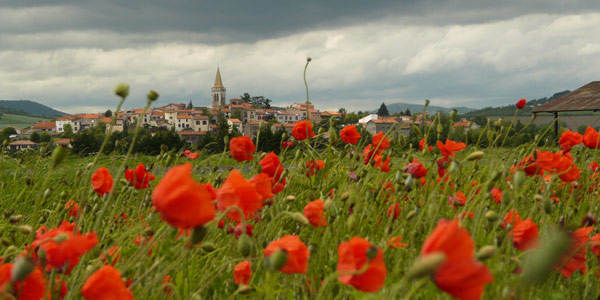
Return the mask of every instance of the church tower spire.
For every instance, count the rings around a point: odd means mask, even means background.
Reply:
[[[226,89],[223,85],[219,68],[217,68],[217,71],[214,85],[211,90],[212,96],[212,107],[215,108],[223,108],[225,107],[226,99]]]

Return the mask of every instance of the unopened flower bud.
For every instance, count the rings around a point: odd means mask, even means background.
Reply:
[[[424,104],[425,108],[429,106],[430,102],[430,100],[428,99],[425,100],[425,106]]]
[[[210,242],[205,242],[201,244],[201,249],[207,252],[211,252],[217,249],[214,243]]]
[[[296,199],[296,197],[292,195],[288,195],[285,199],[286,199],[286,201],[290,202],[294,202]]]
[[[249,256],[251,252],[252,244],[251,238],[246,234],[242,234],[238,240],[238,242],[237,247],[240,254],[241,255],[245,257]]]
[[[68,240],[69,236],[67,234],[63,233],[57,235],[52,239],[57,243],[61,243],[67,240]]]
[[[302,225],[308,225],[310,224],[309,220],[301,213],[299,212],[295,212],[291,214],[291,218],[295,221],[301,224]]]
[[[523,185],[526,178],[525,172],[523,170],[519,170],[515,172],[514,179],[515,188],[521,188]]]
[[[253,290],[253,288],[251,286],[242,284],[238,287],[238,289],[237,293],[243,295],[251,293]]]
[[[66,156],[66,151],[63,146],[59,145],[54,149],[54,150],[52,154],[52,167],[55,168],[63,161]]]
[[[159,96],[159,95],[156,91],[152,90],[150,90],[147,96],[148,100],[153,101],[157,100]]]
[[[417,211],[415,210],[413,210],[409,212],[406,216],[406,220],[408,220],[414,217],[415,215],[416,217]]]
[[[476,151],[469,154],[466,159],[468,161],[478,160],[482,158],[484,154],[484,152],[482,151]]]
[[[341,194],[340,199],[340,200],[345,201],[349,199],[350,197],[350,193],[347,191],[345,191],[345,192]]]
[[[550,200],[549,199],[545,199],[543,203],[543,207],[544,211],[548,214],[551,214],[553,209],[553,206]]]
[[[129,94],[129,85],[124,83],[119,83],[115,88],[114,93],[122,98],[126,98]]]
[[[333,200],[331,199],[327,199],[324,204],[324,209],[326,209],[326,210],[330,208],[333,204]]]
[[[479,260],[482,261],[492,257],[496,252],[497,251],[497,247],[492,245],[487,245],[483,247],[476,253],[475,257]]]
[[[11,274],[11,282],[15,282],[24,280],[30,273],[34,271],[35,267],[35,264],[31,258],[24,256],[20,256],[16,258]]]
[[[413,185],[414,181],[414,177],[411,175],[407,177],[404,184],[406,188],[407,187],[411,187]]]
[[[14,224],[18,223],[23,219],[23,215],[19,215],[21,214],[17,215],[14,215],[9,217],[9,222],[14,225]]]
[[[348,229],[353,230],[355,227],[357,223],[356,218],[354,214],[353,214],[349,216],[346,222],[346,227],[347,225]]]
[[[367,258],[371,260],[372,259],[373,259],[377,256],[378,252],[378,249],[376,247],[372,246],[367,249],[366,254]]]
[[[433,273],[437,268],[443,264],[446,259],[446,255],[442,252],[435,252],[422,257],[415,261],[408,271],[409,278],[418,278]]]
[[[490,222],[496,222],[494,221],[498,220],[498,214],[494,211],[490,210],[485,213],[485,218]]]
[[[43,199],[48,199],[52,193],[52,189],[51,188],[47,188],[44,193],[43,195]]]
[[[282,249],[275,251],[268,259],[268,262],[270,267],[277,270],[284,266],[286,264],[288,256],[286,251]]]
[[[311,57],[307,57],[307,62],[313,61],[312,60],[312,58]]]
[[[29,225],[20,225],[16,227],[17,231],[25,235],[29,235],[31,233],[32,229],[33,228]]]

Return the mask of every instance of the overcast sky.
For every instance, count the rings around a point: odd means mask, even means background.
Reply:
[[[281,106],[305,99],[302,71],[308,55],[313,58],[307,73],[311,100],[321,110],[344,107],[351,111],[377,108],[381,102],[421,103],[430,98],[433,105],[480,107],[513,103],[523,97],[530,99],[547,96],[566,89],[573,90],[591,81],[600,80],[600,0],[478,0],[324,1],[318,0],[282,1],[114,0],[64,0],[28,1],[0,0],[0,99],[30,99],[70,113],[103,111],[116,105],[118,99],[111,93],[118,82],[131,84],[131,96],[126,103],[126,107],[142,107],[147,90],[156,89],[161,95],[157,105],[192,100],[195,106],[210,105],[210,89],[213,85],[216,68],[220,67],[228,98],[238,97],[245,92],[268,97]]]

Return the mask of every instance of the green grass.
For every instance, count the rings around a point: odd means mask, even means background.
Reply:
[[[7,114],[3,114],[0,118],[0,128],[5,128],[11,126],[22,128],[25,128],[34,125],[40,121],[47,121],[51,119],[40,117],[35,117],[19,115]]]

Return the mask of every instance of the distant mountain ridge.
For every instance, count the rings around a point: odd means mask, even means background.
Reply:
[[[512,116],[515,112],[516,107],[515,103],[510,105],[497,107],[487,107],[480,109],[471,111],[465,114],[466,117],[485,116],[485,117],[494,116]],[[550,97],[545,97],[531,100],[527,100],[527,103],[525,107],[519,111],[519,115],[525,114],[527,115],[531,113],[535,107],[539,106],[546,103],[558,98],[571,92],[568,90],[555,93]]]
[[[67,114],[47,106],[34,101],[28,100],[0,100],[0,110],[8,113],[15,114],[52,117],[57,117],[62,116]]]
[[[424,104],[396,103],[386,104],[387,109],[390,114],[394,114],[407,111],[407,109],[411,111],[411,113],[419,112],[423,112]],[[464,114],[475,110],[476,109],[465,107],[452,107],[450,108],[432,105],[427,106],[427,112],[436,112],[440,111],[441,112],[450,113],[455,108],[459,114]],[[372,111],[373,113],[377,113],[378,108]]]

